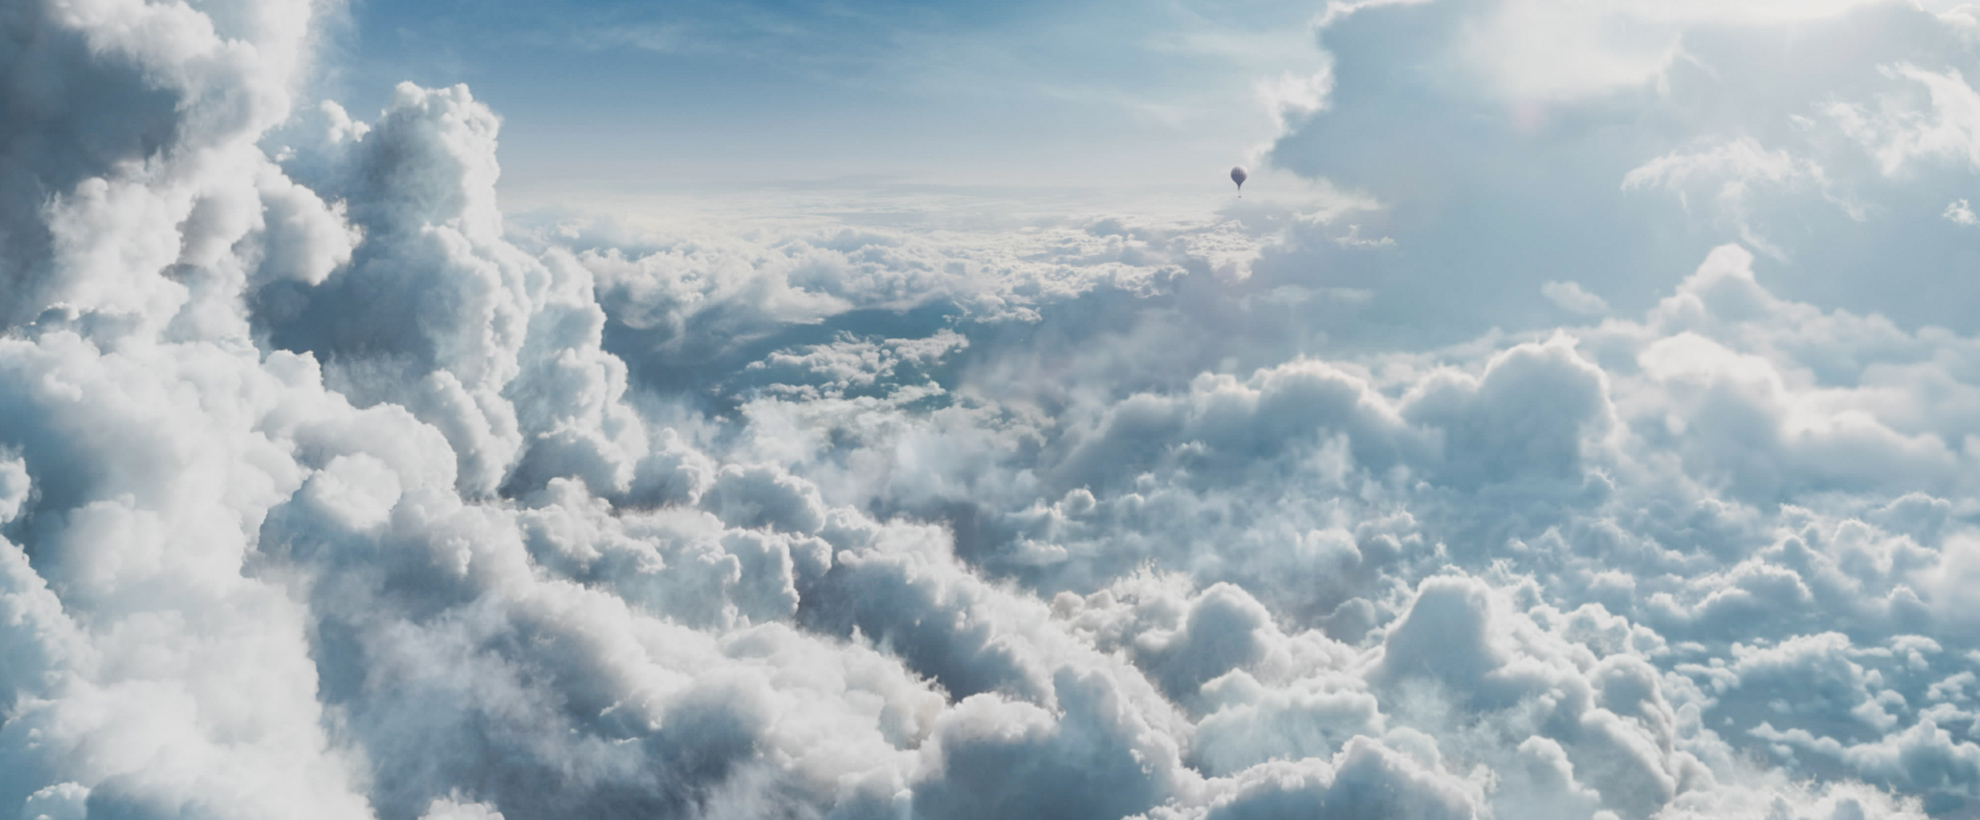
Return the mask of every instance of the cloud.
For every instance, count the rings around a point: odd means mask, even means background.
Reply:
[[[1570,281],[1566,282],[1550,281],[1542,284],[1542,293],[1551,301],[1564,310],[1578,314],[1599,316],[1610,311],[1607,303],[1598,296],[1586,290],[1578,283]]]
[[[1539,330],[1559,319],[1539,290],[1546,281],[1582,283],[1628,314],[1649,308],[1670,284],[1669,271],[1689,268],[1716,246],[1732,241],[1794,266],[1795,276],[1778,287],[1791,298],[1874,311],[1908,324],[1936,324],[1972,333],[1970,321],[1915,294],[1951,287],[1907,264],[1903,288],[1873,287],[1858,272],[1888,258],[1958,258],[1965,252],[1940,215],[1974,169],[1962,151],[1962,66],[1971,48],[1958,26],[1930,10],[1894,3],[1571,4],[1519,0],[1373,5],[1329,20],[1317,40],[1333,60],[1327,110],[1285,126],[1267,155],[1272,166],[1360,193],[1382,204],[1380,221],[1362,229],[1394,240],[1397,253],[1346,260],[1310,246],[1298,254],[1309,276],[1373,289],[1358,322],[1333,334],[1393,347],[1409,343],[1456,344],[1492,329]]]
[[[1976,141],[1976,129],[1980,129],[1980,98],[1955,68],[1935,72],[1902,61],[1882,68],[1884,76],[1921,85],[1927,96],[1922,101],[1902,92],[1915,90],[1908,87],[1880,98],[1877,112],[1868,111],[1866,106],[1837,102],[1830,111],[1846,132],[1874,152],[1885,175],[1900,174],[1914,159],[1940,156],[1966,160],[1969,164],[1980,165],[1980,141]]]
[[[1323,71],[1303,77],[1285,73],[1275,80],[1260,85],[1259,94],[1276,121],[1283,127],[1293,120],[1311,116],[1325,109],[1334,82],[1330,71]]]
[[[1514,201],[1517,218],[1578,213],[1574,196],[1543,185],[1522,205],[1496,170],[1425,160],[1443,178],[1395,165],[1301,203],[1254,202],[1199,216],[1108,215],[880,228],[837,222],[632,238],[508,227],[496,203],[500,118],[467,89],[400,86],[366,123],[335,106],[299,107],[312,6],[52,6],[1,6],[47,47],[10,51],[6,156],[0,189],[7,327],[0,353],[0,806],[28,817],[546,818],[567,816],[1873,818],[1960,816],[1980,804],[1980,741],[1971,736],[1980,622],[1964,594],[1975,571],[1980,341],[1970,334],[1786,294],[1792,281],[1724,237],[1635,260],[1663,289],[1626,298],[1632,279],[1559,264],[1427,290],[1477,247],[1434,247]],[[1606,198],[1546,237],[1656,204],[1622,186],[1735,188],[1742,220],[1774,226],[1769,197],[1814,194],[1821,214],[1854,224],[1817,180],[1886,208],[1884,166],[1790,152],[1771,133],[1619,148],[1550,179]],[[1274,161],[1309,176],[1345,166],[1309,152],[1316,133],[1369,117],[1369,51],[1339,47],[1337,97],[1288,122]],[[1664,26],[1842,25],[1821,14],[1921,25],[1914,8],[1617,10]],[[1384,317],[1420,305],[1427,323],[1540,296],[1557,312],[1500,329],[1383,327]],[[1329,18],[1322,37],[1411,18],[1441,37],[1436,5],[1382,4]],[[1585,258],[1617,259],[1686,217],[1644,210],[1640,238]],[[1523,156],[1516,129],[1483,135],[1487,159]],[[1866,145],[1841,114],[1804,126]],[[1554,102],[1622,93],[1606,88],[1550,87]],[[1366,141],[1339,146],[1346,159],[1388,156]],[[96,90],[61,96],[27,79]],[[1560,308],[1601,322],[1560,325]]]

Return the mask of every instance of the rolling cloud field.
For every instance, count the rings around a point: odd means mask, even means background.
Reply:
[[[1191,207],[1090,207],[902,186],[858,195],[798,190],[769,205],[726,198],[682,220],[621,218],[608,207],[502,208],[502,115],[467,86],[369,88],[383,106],[351,109],[318,93],[344,9],[304,0],[0,0],[0,817],[26,820],[711,818],[1186,820],[1881,820],[1980,817],[1980,224],[1980,9],[1904,2],[1453,0],[1315,4],[1300,34],[1317,69],[1259,78],[1255,102],[1274,130],[1210,167]],[[1242,200],[1223,181],[1235,160],[1253,167]]]

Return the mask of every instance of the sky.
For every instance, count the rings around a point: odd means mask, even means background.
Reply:
[[[324,79],[331,95],[376,108],[394,83],[407,78],[430,86],[467,82],[506,118],[504,194],[536,204],[606,192],[714,194],[754,186],[824,182],[1034,189],[1175,187],[1203,178],[1200,169],[1262,147],[1275,132],[1271,113],[1261,102],[1261,84],[1289,72],[1305,78],[1325,64],[1306,27],[1316,8],[1280,2],[1151,3],[1110,1],[989,3],[584,2],[548,4],[504,2],[356,3],[346,9],[335,42],[342,65]]]
[[[569,817],[1230,820],[1912,820],[1980,817],[1980,323],[1979,7],[1894,0],[1407,0],[1231,2],[551,4],[292,0],[0,0],[0,819],[532,820]]]
[[[877,221],[922,220],[959,210],[1044,217],[1146,213],[1204,217],[1234,205],[1217,185],[1228,163],[1260,166],[1252,192],[1308,214],[1373,200],[1386,231],[1420,234],[1387,259],[1342,263],[1339,280],[1411,282],[1406,304],[1378,305],[1384,320],[1448,328],[1443,344],[1492,328],[1527,330],[1561,318],[1537,288],[1548,281],[1602,280],[1593,294],[1635,311],[1670,293],[1673,277],[1721,242],[1743,242],[1782,267],[1784,295],[1973,332],[1949,266],[1973,260],[1961,224],[1934,217],[1968,196],[1960,149],[1939,139],[1970,130],[1954,100],[1912,135],[1877,128],[1866,107],[1898,120],[1919,115],[1902,100],[1935,93],[1904,70],[1956,72],[1972,37],[1957,4],[1860,3],[1654,4],[1441,3],[1356,16],[1343,3],[1090,1],[1077,3],[351,4],[326,27],[331,65],[313,75],[314,89],[360,113],[378,108],[400,79],[435,87],[466,83],[504,118],[501,195],[512,216],[602,215],[635,225],[718,212],[726,219],[864,212]],[[1425,308],[1429,279],[1462,281],[1450,304]],[[1416,327],[1378,342],[1408,343]]]

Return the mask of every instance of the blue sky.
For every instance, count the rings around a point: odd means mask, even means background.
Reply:
[[[426,84],[469,83],[506,116],[505,160],[511,188],[581,183],[651,187],[861,177],[975,185],[1135,185],[1189,178],[1192,165],[1228,165],[1272,135],[1273,122],[1258,101],[1255,84],[1284,70],[1310,73],[1321,60],[1304,29],[1314,10],[1294,3],[614,3],[357,3],[351,6],[338,79],[357,111],[380,102],[377,89],[407,77]]]

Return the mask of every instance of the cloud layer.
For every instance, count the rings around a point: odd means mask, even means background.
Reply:
[[[496,201],[498,117],[464,88],[399,87],[376,117],[299,99],[321,9],[307,2],[0,2],[0,659],[0,810],[34,818],[1042,817],[1047,818],[1918,818],[1980,811],[1980,614],[1963,593],[1980,573],[1980,336],[1782,295],[1773,273],[1828,246],[1781,241],[1776,207],[1861,220],[1874,241],[1965,229],[1938,183],[1897,184],[1918,163],[1976,164],[1968,85],[1956,69],[1862,51],[1863,84],[1784,106],[1809,123],[1797,146],[1694,130],[1675,148],[1620,136],[1574,140],[1514,115],[1478,149],[1496,162],[1592,144],[1569,184],[1510,200],[1504,170],[1431,144],[1440,177],[1388,166],[1191,219],[1112,215],[942,228],[827,226],[627,238],[586,219],[505,221]],[[1721,62],[1712,38],[1878,22],[1963,49],[1967,17],[1912,8],[1618,4],[1605,13],[1512,1],[1343,7],[1323,20],[1339,84],[1286,111],[1275,163],[1314,176],[1386,150],[1366,133],[1322,158],[1311,147],[1355,118],[1412,118],[1425,142],[1465,138],[1449,105],[1359,109],[1397,60],[1346,45],[1355,26],[1399,26],[1393,42],[1463,56],[1446,83],[1391,78],[1408,92],[1539,105],[1571,119],[1661,84],[1682,109],[1687,64],[1748,90],[1755,66]],[[1451,240],[1567,209],[1591,185],[1622,243],[1576,238],[1619,259],[1679,221],[1712,240],[1679,263],[1655,253],[1608,280],[1537,266],[1516,278],[1464,283]],[[1573,83],[1514,58],[1533,31],[1607,29],[1609,13],[1642,24],[1643,43],[1592,42]],[[1523,253],[1568,224],[1485,243]],[[1664,278],[1662,297],[1620,298],[1632,276]]]

